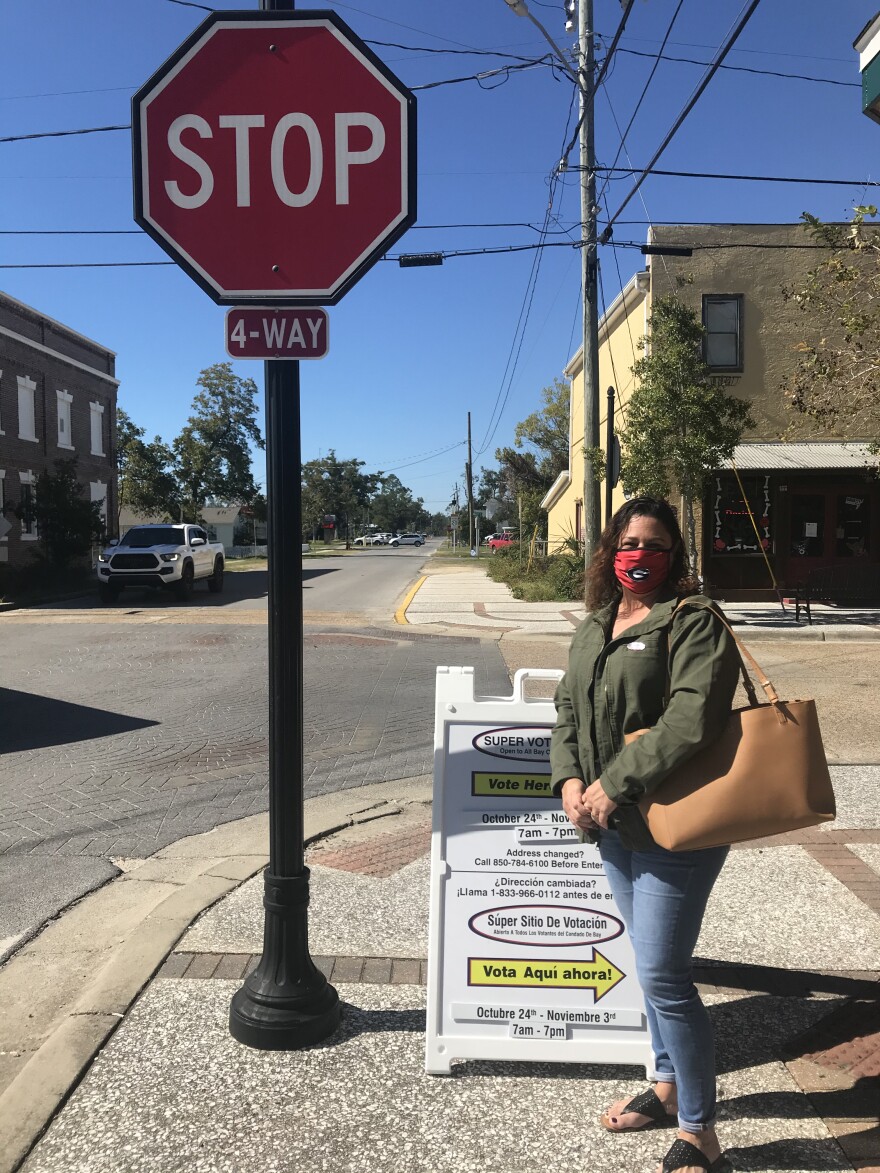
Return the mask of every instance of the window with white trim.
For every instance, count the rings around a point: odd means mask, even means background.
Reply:
[[[17,376],[18,392],[18,434],[20,439],[37,442],[35,427],[35,400],[36,382],[28,376]]]
[[[34,488],[35,478],[33,472],[29,470],[19,473],[20,485],[19,508],[22,515],[20,519],[20,540],[25,541],[32,541],[37,540],[38,536],[34,513],[35,495]]]
[[[71,428],[71,405],[74,397],[68,392],[63,390],[56,390],[57,402],[57,425],[58,429],[57,442],[58,447],[70,450],[74,450]]]
[[[93,400],[90,404],[90,436],[91,440],[90,449],[92,455],[105,456],[103,442],[103,423],[104,405]]]

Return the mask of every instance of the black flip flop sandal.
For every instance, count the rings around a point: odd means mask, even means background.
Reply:
[[[653,1088],[649,1088],[628,1102],[617,1115],[621,1116],[633,1112],[650,1117],[649,1123],[625,1128],[612,1127],[605,1121],[611,1119],[607,1111],[599,1118],[600,1125],[608,1132],[618,1132],[641,1131],[659,1127],[667,1127],[677,1123],[677,1116],[667,1112],[665,1107]]]
[[[677,1138],[662,1161],[662,1167],[663,1173],[674,1173],[678,1170],[693,1166],[703,1169],[711,1173],[733,1173],[733,1167],[723,1154],[711,1163],[702,1151],[688,1141]]]

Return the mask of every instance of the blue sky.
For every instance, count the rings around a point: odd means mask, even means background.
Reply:
[[[302,368],[303,460],[316,458],[330,450],[397,474],[431,510],[443,509],[464,466],[467,411],[473,414],[474,466],[492,465],[495,447],[511,443],[515,424],[538,407],[540,389],[556,378],[579,343],[579,252],[567,247],[544,250],[521,343],[517,333],[535,253],[448,258],[442,267],[408,269],[383,260],[330,313],[331,355]],[[572,86],[556,72],[540,67],[511,75],[418,91],[418,225],[542,224],[548,202],[548,180],[569,129]],[[4,67],[0,81],[0,136],[129,123],[131,95],[206,15],[172,0],[47,0],[4,7]],[[199,370],[224,359],[223,311],[176,267],[103,269],[0,269],[0,288],[117,351],[121,406],[147,431],[171,440],[186,420]],[[668,169],[862,180],[879,177],[880,128],[861,115],[859,88],[721,70],[657,165]],[[0,230],[121,230],[132,229],[130,135],[116,132],[0,144]],[[468,48],[540,56],[548,49],[534,25],[510,12],[504,0],[362,0],[324,5],[338,12],[362,38],[417,48],[373,47],[412,88],[501,66],[504,59],[427,51]],[[855,0],[763,0],[726,64],[858,83],[853,41],[875,9]],[[642,187],[645,204],[654,221],[795,221],[804,209],[838,220],[869,196],[863,187],[728,182],[657,177]],[[620,143],[612,112],[625,127],[653,62],[639,53],[657,53],[678,0],[638,0],[598,105],[596,140],[598,163],[610,164]],[[146,235],[5,235],[0,235],[0,265],[167,259]],[[703,73],[699,65],[662,61],[626,142],[632,164],[646,163]],[[665,52],[707,62],[741,12],[741,0],[684,0]],[[392,254],[534,243],[536,231],[517,227],[415,227],[392,250]],[[600,255],[605,296],[610,300],[642,261],[637,251],[605,248]],[[571,172],[555,191],[553,230],[560,233],[578,220],[577,174]],[[646,211],[637,196],[614,229],[617,241],[644,240]],[[564,47],[562,0],[529,0],[533,12]],[[610,39],[622,11],[617,0],[595,0],[597,31]],[[630,187],[624,177],[610,183],[607,198],[615,208]],[[262,364],[238,362],[235,369],[262,382]]]

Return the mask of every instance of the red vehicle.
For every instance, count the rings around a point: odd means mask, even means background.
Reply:
[[[488,541],[488,545],[493,554],[499,549],[508,547],[516,542],[516,536],[508,532],[503,534],[491,537]]]

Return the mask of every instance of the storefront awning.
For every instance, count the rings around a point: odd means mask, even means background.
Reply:
[[[788,441],[743,443],[737,446],[734,453],[734,461],[739,471],[772,471],[777,470],[794,471],[817,470],[858,469],[878,465],[878,456],[871,456],[866,443],[826,441]],[[732,463],[728,460],[722,467],[731,469]]]

